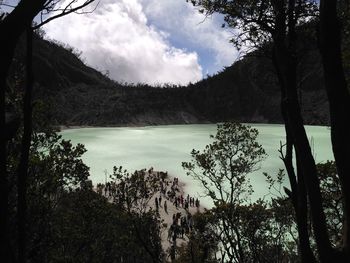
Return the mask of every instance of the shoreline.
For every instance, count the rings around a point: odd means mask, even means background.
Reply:
[[[85,129],[89,129],[118,128],[153,128],[158,127],[177,126],[198,125],[216,125],[224,122],[213,123],[215,122],[201,122],[199,123],[185,123],[163,124],[138,124],[118,125],[119,124],[113,125],[95,125],[97,126],[91,125],[59,125],[54,127],[58,129],[58,132],[61,132],[70,130]],[[285,124],[283,123],[273,123],[251,122],[242,122],[242,124],[253,126],[256,125],[263,125],[282,126]],[[303,126],[310,127],[329,127],[329,125],[310,124],[306,124]]]
[[[202,122],[200,123],[185,123],[165,124],[144,124],[146,125],[140,124],[129,124],[125,126],[126,125],[103,125],[105,126],[99,125],[94,126],[92,125],[70,125],[72,126],[63,125],[55,126],[61,131],[59,132],[66,130],[80,129],[87,128],[87,129],[96,128],[142,128],[153,127],[168,126],[187,125],[206,125],[215,124],[217,123],[206,122]]]

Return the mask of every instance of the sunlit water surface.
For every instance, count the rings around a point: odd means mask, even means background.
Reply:
[[[88,151],[82,158],[90,168],[91,180],[95,183],[106,181],[106,173],[111,174],[113,166],[122,166],[131,171],[139,169],[152,167],[156,170],[167,171],[173,176],[177,177],[186,183],[186,192],[198,197],[202,191],[198,183],[194,182],[192,178],[187,176],[181,166],[182,161],[190,161],[190,153],[192,149],[202,150],[211,140],[208,135],[216,133],[216,124],[201,124],[199,125],[180,125],[112,128],[85,128],[65,130],[61,133],[64,139],[69,139],[74,143],[83,143]],[[269,156],[261,163],[261,169],[249,175],[254,189],[254,198],[263,196],[269,193],[263,172],[275,175],[282,166],[278,151],[281,142],[285,140],[284,126],[280,125],[262,124],[253,124],[252,126],[260,131],[258,139]],[[316,162],[323,162],[333,158],[330,141],[330,131],[327,127],[317,126],[306,126],[307,131],[313,150]],[[202,198],[204,205],[210,206],[210,200]]]

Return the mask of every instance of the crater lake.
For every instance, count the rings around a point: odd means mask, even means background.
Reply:
[[[69,139],[75,144],[79,143],[84,144],[87,150],[83,157],[84,162],[90,167],[90,178],[94,184],[99,183],[104,183],[112,172],[113,166],[122,166],[130,172],[141,169],[153,167],[156,171],[167,171],[172,177],[177,177],[186,184],[185,191],[194,196],[200,196],[203,191],[198,183],[191,178],[187,176],[181,165],[183,161],[190,161],[190,153],[192,149],[201,150],[211,142],[210,134],[215,135],[217,124],[195,124],[193,125],[177,125],[134,127],[92,128],[65,129],[61,133],[64,139]],[[260,169],[249,175],[254,191],[253,198],[267,196],[269,192],[263,172],[276,175],[279,169],[284,167],[279,155],[280,144],[285,142],[285,133],[284,126],[279,124],[247,124],[259,130],[258,140],[262,145],[268,156],[260,165]],[[316,163],[333,160],[330,138],[330,128],[323,126],[305,126],[314,155]],[[209,200],[205,198],[203,204],[210,206]],[[289,185],[286,177],[286,185]]]

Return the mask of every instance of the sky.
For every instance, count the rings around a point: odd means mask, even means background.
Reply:
[[[103,72],[108,72],[109,77],[120,82],[139,83],[145,83],[154,85],[166,83],[186,85],[191,82],[193,83],[207,76],[212,75],[233,63],[238,58],[238,53],[229,41],[233,34],[227,29],[221,28],[222,17],[218,16],[206,17],[185,0],[100,0],[99,4],[95,11],[89,14],[79,15],[75,13],[53,21],[44,26],[47,38],[66,43],[82,52],[82,57],[87,64]],[[86,12],[94,7],[86,7]]]

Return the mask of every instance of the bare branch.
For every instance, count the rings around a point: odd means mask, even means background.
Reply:
[[[98,6],[100,2],[97,2],[96,6],[91,10],[89,11],[78,12],[78,11],[94,2],[96,0],[87,0],[82,4],[73,8],[72,5],[72,4],[76,2],[76,0],[72,0],[66,7],[62,9],[59,9],[49,10],[54,12],[57,11],[62,11],[62,12],[56,15],[52,16],[47,19],[43,21],[42,19],[41,22],[33,27],[34,30],[37,29],[53,20],[64,16],[72,13],[81,14],[86,14],[94,12]],[[43,14],[41,17],[41,19],[43,18]]]
[[[0,3],[0,6],[10,7],[11,8],[15,8],[16,6],[4,3]]]

